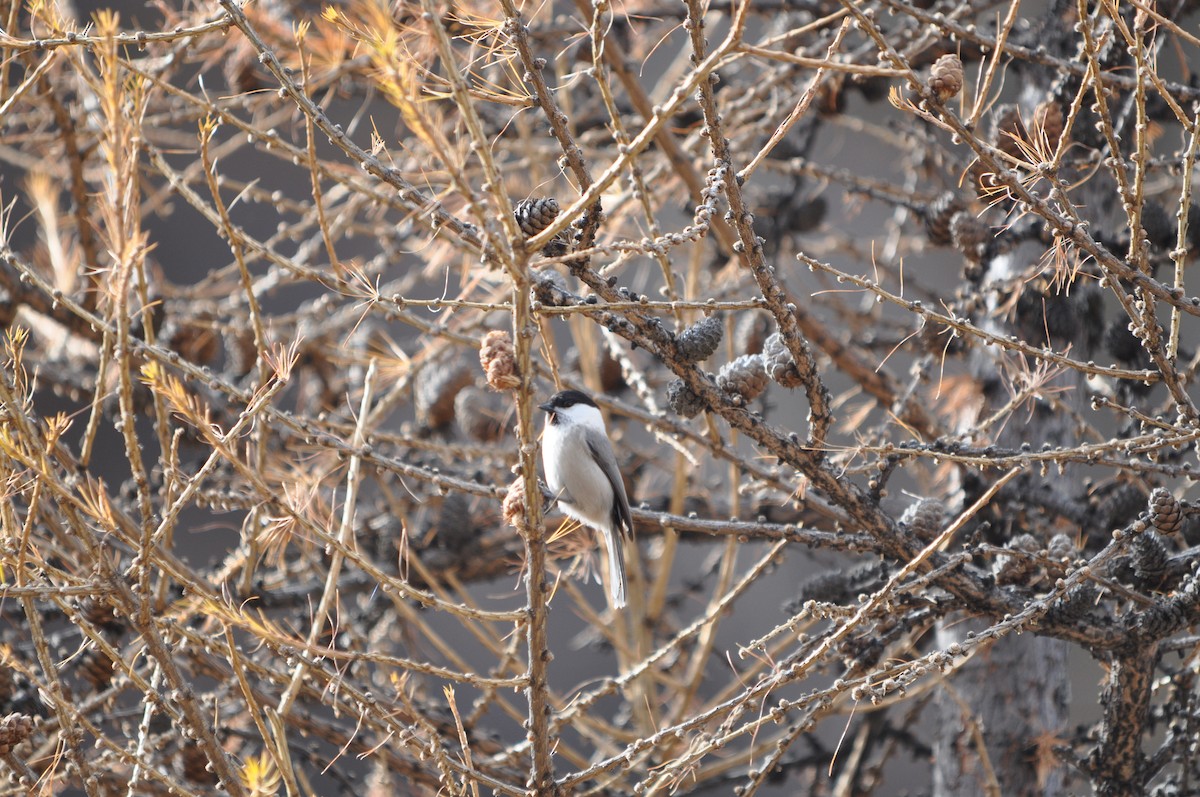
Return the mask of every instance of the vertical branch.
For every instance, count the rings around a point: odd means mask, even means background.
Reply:
[[[580,191],[586,191],[592,184],[591,175],[581,149],[575,141],[568,127],[568,117],[560,108],[544,77],[545,59],[535,57],[530,46],[528,29],[521,16],[520,11],[512,0],[499,0],[506,19],[505,25],[525,71],[523,79],[533,85],[535,102],[540,106],[554,136],[562,149],[565,160],[579,184]],[[602,218],[602,206],[599,198],[587,207],[581,228],[579,243],[581,247],[591,247]]]
[[[707,135],[718,167],[726,169],[726,178],[722,181],[733,224],[740,240],[734,249],[741,254],[752,273],[775,319],[788,350],[793,358],[810,405],[808,438],[804,446],[819,454],[824,451],[826,435],[833,419],[828,392],[822,382],[807,342],[802,335],[793,312],[793,307],[772,268],[767,265],[764,254],[763,241],[755,232],[753,215],[744,202],[737,168],[715,100],[714,87],[718,79],[714,71],[707,70],[698,83],[699,103],[704,114]],[[707,63],[704,12],[700,0],[687,0],[688,14],[688,28],[693,50],[693,64],[698,71]],[[748,0],[739,6],[731,22],[732,28],[727,39],[740,42],[749,4]]]
[[[84,306],[90,310],[95,310],[102,288],[100,281],[101,267],[95,232],[91,221],[93,204],[84,174],[85,154],[81,151],[75,120],[61,101],[56,89],[48,80],[43,80],[44,93],[54,112],[56,122],[61,129],[65,158],[71,177],[71,193],[74,203],[75,227],[82,253],[83,277],[88,286],[84,298]]]
[[[614,97],[605,55],[611,44],[606,35],[606,23],[612,23],[611,8],[608,0],[599,0],[594,3],[590,31],[592,64],[595,71],[595,81],[606,111],[618,149],[629,146],[629,137]],[[631,160],[630,173],[633,190],[652,235],[659,236],[661,231],[641,169],[636,160]],[[672,264],[664,251],[655,251],[654,256],[659,264],[663,277],[666,298],[675,302],[679,297]],[[681,311],[675,310],[677,324],[681,324],[683,320]]]
[[[510,274],[515,367],[521,382],[516,390],[517,432],[519,447],[519,469],[525,492],[526,553],[527,582],[526,587],[528,620],[526,626],[528,727],[527,737],[532,753],[528,786],[539,795],[551,794],[554,781],[552,750],[554,742],[550,730],[552,706],[548,698],[548,666],[552,656],[548,638],[549,586],[547,579],[547,548],[541,512],[541,492],[538,480],[538,445],[533,416],[536,400],[533,395],[533,347],[539,326],[538,315],[531,306],[531,284],[525,253],[521,252]]]
[[[260,305],[255,292],[253,279],[246,261],[245,249],[241,238],[236,232],[227,207],[220,193],[220,184],[211,152],[211,142],[220,124],[210,115],[201,120],[199,127],[201,162],[214,209],[219,217],[224,236],[234,256],[246,300],[255,351],[255,364],[260,386],[267,390],[269,381],[269,372],[266,355],[268,343]],[[254,428],[256,466],[262,472],[266,467],[268,430],[267,424],[258,423]],[[253,576],[253,563],[257,557],[255,536],[251,535],[246,544],[249,551],[246,568],[243,575],[243,585],[248,584]],[[213,456],[206,465],[215,465],[218,460]],[[310,127],[312,118],[306,117]],[[251,526],[255,523],[252,517]]]
[[[550,594],[546,576],[547,554],[545,534],[541,513],[541,490],[538,482],[537,439],[533,417],[536,401],[533,395],[533,342],[538,330],[538,316],[531,306],[531,281],[528,275],[527,262],[523,255],[518,266],[511,271],[515,369],[521,381],[516,390],[517,428],[519,447],[519,473],[524,485],[525,501],[527,592],[528,620],[526,626],[528,669],[527,701],[529,710],[527,736],[532,753],[529,787],[539,794],[550,794],[554,779],[551,751],[554,741],[550,733],[551,705],[548,698],[548,665],[552,657],[547,632]]]
[[[736,49],[741,39],[747,7],[744,3],[735,17],[734,26],[718,47],[676,84],[669,97],[664,103],[654,106],[653,111],[641,130],[631,139],[629,144],[595,180],[589,188],[551,224],[527,242],[530,250],[540,249],[552,241],[579,214],[593,203],[629,168],[633,158],[646,149],[670,123],[672,117],[690,100],[691,94],[710,78],[713,70],[724,57]]]
[[[1144,793],[1145,784],[1143,775],[1145,759],[1141,746],[1150,704],[1154,668],[1158,658],[1157,644],[1146,644],[1116,653],[1108,666],[1108,672],[1101,698],[1103,721],[1100,741],[1089,762],[1094,786],[1099,797],[1128,797]]]
[[[90,780],[93,770],[89,761],[82,751],[84,741],[72,715],[69,693],[62,683],[60,669],[55,662],[37,603],[30,593],[19,599],[28,627],[27,631],[38,662],[46,679],[44,694],[61,727],[68,730],[63,739],[70,761],[79,767],[81,775]],[[31,550],[31,532],[38,522],[44,479],[36,478],[28,492],[26,515],[24,522],[17,516],[12,495],[0,502],[0,525],[6,545],[13,545],[21,562],[14,570],[17,587],[25,587],[38,583],[33,577],[36,568],[26,566],[24,560],[27,556],[42,559],[36,550]],[[30,443],[40,437],[22,409],[26,396],[20,395],[21,385],[10,388],[7,373],[0,376],[0,401],[7,409],[8,417],[27,434],[26,438]],[[5,484],[11,484],[17,475],[12,472],[8,456],[0,459],[0,473]],[[45,470],[46,451],[29,452],[41,460],[38,464]],[[18,357],[14,357],[15,372],[21,371]],[[89,797],[98,794],[94,786],[87,789]]]
[[[548,696],[548,666],[551,656],[547,633],[549,588],[546,577],[546,549],[539,496],[537,453],[538,449],[533,414],[536,402],[533,396],[533,342],[539,327],[537,315],[532,311],[527,249],[519,245],[524,237],[519,228],[468,87],[461,76],[448,35],[440,21],[434,0],[422,0],[422,7],[452,89],[453,98],[466,126],[474,153],[483,167],[486,182],[482,188],[489,193],[499,216],[499,232],[494,219],[482,219],[484,228],[490,231],[491,242],[512,282],[512,326],[515,366],[521,384],[516,388],[517,432],[519,444],[519,469],[525,492],[527,593],[528,718],[527,737],[532,752],[528,787],[545,795],[553,785],[552,739],[549,730],[551,706]]]
[[[314,119],[309,115],[304,116],[306,145],[313,200],[321,236],[331,268],[338,274],[344,273],[344,267],[338,257],[326,213],[325,200],[321,185],[320,162],[316,148],[316,128]],[[306,20],[295,29],[295,39],[301,64],[301,81],[299,86],[306,91],[311,81],[311,57],[305,50],[306,35],[309,27]]]
[[[463,78],[449,36],[440,18],[442,13],[434,0],[421,0],[423,14],[435,43],[452,92],[452,97],[468,133],[470,148],[482,167],[485,180],[481,188],[490,197],[495,215],[484,213],[478,221],[487,233],[498,263],[511,273],[523,268],[523,264],[516,262],[516,243],[524,238],[513,212],[512,205],[491,150],[491,141],[485,133],[467,82]]]
[[[1200,111],[1193,120],[1189,144],[1183,158],[1179,204],[1176,211],[1177,229],[1176,244],[1170,255],[1175,264],[1173,283],[1174,290],[1183,295],[1185,280],[1185,268],[1188,258],[1188,237],[1189,211],[1191,203],[1193,172],[1200,149]],[[1178,353],[1181,312],[1177,306],[1172,306],[1169,338],[1167,352],[1169,358],[1174,361]]]
[[[140,151],[140,115],[145,109],[141,81],[134,81],[129,91],[123,78],[124,71],[119,62],[115,35],[118,22],[114,14],[100,14],[97,27],[105,42],[98,58],[100,103],[104,119],[104,137],[102,147],[106,162],[105,194],[101,202],[105,226],[103,234],[114,261],[114,274],[109,282],[109,312],[115,321],[114,362],[117,366],[119,419],[118,423],[136,490],[140,521],[139,557],[135,560],[140,600],[139,621],[143,626],[151,623],[152,601],[150,582],[152,573],[154,516],[149,477],[136,427],[138,412],[134,397],[136,367],[134,362],[129,303],[135,279],[144,284],[145,235],[140,224],[137,158]],[[160,422],[157,428],[164,435],[165,431]]]
[[[332,621],[328,614],[338,595],[338,582],[345,556],[343,550],[355,548],[355,531],[354,527],[361,477],[362,460],[360,452],[367,440],[366,425],[371,417],[371,406],[376,368],[372,359],[364,376],[357,424],[350,444],[356,453],[351,456],[346,477],[346,488],[337,538],[340,547],[333,548],[323,590],[306,639],[308,649],[312,649],[320,637],[324,634],[327,621]],[[286,715],[290,710],[298,694],[307,670],[307,657],[300,657],[297,662],[288,685],[281,697],[276,711],[280,715]]]

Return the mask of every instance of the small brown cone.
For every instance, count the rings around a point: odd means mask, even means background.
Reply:
[[[499,391],[513,390],[520,385],[520,378],[516,373],[514,345],[507,331],[494,330],[487,333],[483,340],[480,351],[480,363],[485,373],[488,385],[494,390]]]
[[[951,221],[955,215],[966,209],[966,202],[954,191],[944,191],[924,207],[922,215],[927,236],[932,243],[941,246],[949,246],[952,242]]]
[[[0,754],[6,755],[12,751],[13,747],[17,746],[31,735],[34,729],[34,721],[31,716],[19,713],[12,713],[0,719]]]
[[[944,103],[960,93],[963,86],[963,65],[957,54],[948,54],[940,57],[932,66],[928,85],[940,102]]]
[[[509,412],[506,398],[470,385],[457,394],[454,405],[456,422],[461,430],[470,438],[480,442],[493,442],[505,435]]]
[[[514,215],[522,232],[528,237],[533,237],[551,225],[559,214],[560,210],[559,203],[552,197],[543,197],[519,201],[514,208]]]
[[[1038,568],[1038,561],[1029,555],[1036,555],[1040,549],[1038,541],[1031,535],[1022,533],[1009,542],[1005,547],[1019,554],[1002,554],[997,557],[992,570],[998,584],[1007,585],[1021,585],[1029,583]]]
[[[772,324],[771,317],[766,313],[750,311],[744,314],[738,322],[734,332],[734,347],[737,354],[758,354],[762,352],[767,338],[771,333]]]
[[[515,528],[524,536],[528,529],[526,509],[526,496],[524,478],[518,477],[509,487],[502,504],[502,517],[507,524]]]
[[[1150,506],[1153,525],[1158,532],[1164,535],[1176,534],[1182,527],[1183,518],[1181,504],[1167,489],[1157,488],[1150,495]]]
[[[716,380],[719,388],[728,394],[735,404],[744,406],[764,392],[769,382],[764,360],[761,355],[743,355],[728,363],[719,371]]]
[[[950,238],[954,248],[973,261],[979,261],[993,235],[991,229],[973,214],[967,211],[959,211],[951,217],[949,227]]]
[[[455,400],[460,391],[471,384],[474,380],[473,371],[462,361],[447,363],[431,363],[422,368],[415,381],[414,388],[414,400],[417,419],[422,425],[434,430],[440,430],[451,424],[455,417]]]
[[[1012,104],[997,105],[992,114],[993,125],[992,134],[992,143],[999,150],[1015,158],[1024,160],[1024,156],[1017,140],[1028,140],[1028,134],[1018,107]]]
[[[1053,100],[1046,100],[1038,105],[1034,111],[1033,122],[1034,129],[1042,131],[1048,144],[1050,151],[1054,151],[1058,146],[1064,130],[1064,117],[1061,105]]]

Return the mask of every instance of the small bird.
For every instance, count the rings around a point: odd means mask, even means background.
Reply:
[[[548,413],[543,442],[543,464],[550,492],[567,515],[599,532],[607,549],[610,602],[614,609],[626,606],[626,581],[623,552],[623,538],[633,530],[630,508],[622,477],[599,408],[589,396],[577,390],[563,390],[538,407]]]

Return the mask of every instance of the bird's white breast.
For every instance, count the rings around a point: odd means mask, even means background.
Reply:
[[[608,445],[601,414],[596,408],[584,405],[577,405],[567,409],[557,423],[548,423],[543,440],[543,460],[548,485],[552,493],[560,498],[560,505],[567,514],[594,528],[608,529],[611,523],[613,500],[613,490],[606,475],[595,461],[585,436],[600,430],[602,444]]]

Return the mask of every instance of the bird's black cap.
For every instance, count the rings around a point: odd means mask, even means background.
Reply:
[[[580,404],[596,407],[595,402],[586,394],[577,390],[566,390],[558,392],[554,395],[545,403],[539,405],[539,408],[547,412],[552,413],[557,410],[564,409]]]

